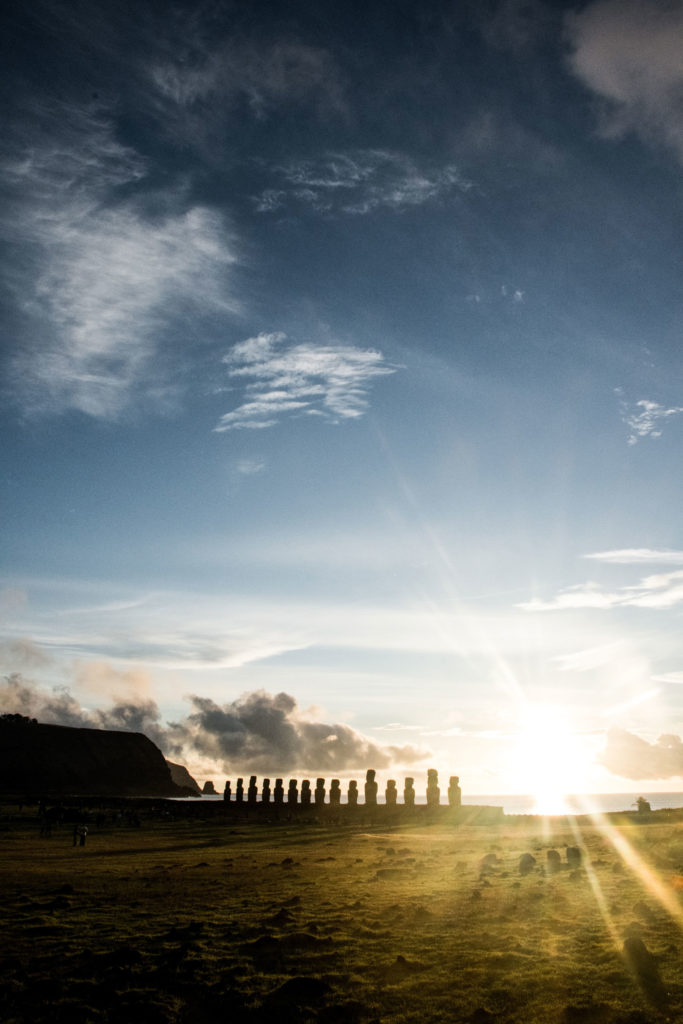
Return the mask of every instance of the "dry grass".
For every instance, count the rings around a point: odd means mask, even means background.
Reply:
[[[576,833],[558,825],[546,835],[541,820],[518,826],[369,829],[247,825],[235,828],[219,822],[167,822],[143,819],[142,828],[93,828],[84,849],[72,847],[70,826],[41,839],[34,816],[8,822],[0,835],[3,912],[0,1015],[4,1021],[132,1022],[318,1021],[324,1024],[363,1022],[556,1022],[560,1024],[620,1024],[683,1019],[680,894],[683,874],[683,829],[679,824],[621,826],[611,837],[592,825]],[[579,871],[566,866],[565,846],[581,845],[585,857]],[[546,871],[546,850],[561,851],[563,867],[553,875]],[[519,875],[519,856],[530,851],[538,863],[528,875]],[[480,872],[481,858],[491,852],[499,859],[487,874]]]

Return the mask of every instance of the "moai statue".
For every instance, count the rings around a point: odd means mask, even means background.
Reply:
[[[340,805],[341,798],[340,781],[337,779],[332,779],[331,784],[329,798],[330,805],[337,807]]]
[[[376,771],[371,769],[366,771],[366,780],[364,788],[365,798],[365,805],[375,807],[377,804],[377,798],[378,786],[375,780]]]
[[[275,782],[275,786],[273,794],[274,800],[275,805],[282,805],[284,802],[284,793],[283,782],[282,778],[278,778]]]
[[[404,783],[404,805],[410,808],[414,808],[415,802],[414,778],[410,777],[406,777]]]
[[[386,785],[385,794],[385,802],[388,807],[395,807],[397,800],[396,780],[388,780]]]
[[[235,799],[236,803],[241,804],[243,803],[244,793],[243,778],[238,778],[236,782],[236,786]]]
[[[427,775],[428,775],[427,788],[427,803],[428,807],[434,807],[439,805],[440,801],[440,789],[438,783],[438,772],[433,769],[429,769]]]
[[[311,802],[311,797],[310,780],[303,780],[301,786],[301,802],[302,806],[310,806]]]
[[[460,808],[462,801],[462,793],[459,784],[459,777],[455,776],[450,777],[448,791],[448,803],[451,808]]]
[[[225,784],[223,796],[224,802],[230,802],[231,798],[231,784],[228,779]]]
[[[271,793],[270,778],[264,778],[262,785],[262,792],[261,803],[270,803]]]
[[[316,786],[314,794],[314,799],[316,807],[321,807],[325,802],[325,782],[324,778],[318,778],[316,781]]]
[[[291,779],[289,782],[288,791],[288,795],[287,799],[289,804],[298,804],[298,785],[297,780]]]
[[[347,802],[348,806],[356,807],[358,802],[358,794],[357,781],[351,780],[349,784],[347,795]]]
[[[247,800],[248,804],[256,804],[258,792],[256,782],[256,776],[251,776],[250,779],[247,795]]]

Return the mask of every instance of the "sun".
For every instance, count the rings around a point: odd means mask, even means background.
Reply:
[[[539,704],[528,704],[521,710],[518,738],[510,773],[519,792],[533,795],[535,803],[534,812],[540,814],[562,814],[572,811],[567,797],[584,789],[585,767],[585,754],[565,709],[555,705]]]

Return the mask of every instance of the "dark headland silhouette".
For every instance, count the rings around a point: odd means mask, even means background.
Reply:
[[[5,716],[0,719],[0,793],[63,796],[175,797],[196,795],[198,788],[184,768],[167,763],[158,747],[145,734],[45,724],[17,716]]]

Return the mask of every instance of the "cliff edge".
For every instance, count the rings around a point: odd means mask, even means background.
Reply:
[[[0,793],[53,796],[149,796],[172,797],[189,795],[188,791],[174,782],[169,768],[159,748],[144,734],[43,724],[25,719],[21,721],[0,721]]]

